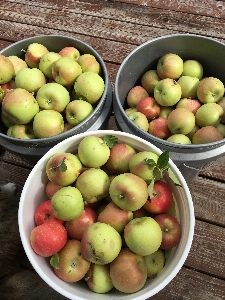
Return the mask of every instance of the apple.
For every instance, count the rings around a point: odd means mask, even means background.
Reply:
[[[174,134],[183,134],[185,135],[189,133],[194,128],[195,124],[195,115],[189,110],[185,108],[176,108],[170,113],[167,120],[168,120],[168,127],[171,133]]]
[[[79,281],[84,278],[86,274],[90,267],[90,262],[83,258],[81,254],[81,242],[77,240],[71,239],[73,240],[68,240],[64,247],[59,251],[58,256],[58,266],[54,267],[54,271],[57,276],[61,279],[66,282],[70,282],[71,283]]]
[[[25,54],[25,61],[30,68],[39,68],[39,65],[40,59],[45,53],[49,52],[47,48],[43,45],[39,43],[30,43],[28,47]]]
[[[80,55],[80,56],[77,61],[80,65],[82,69],[82,72],[88,72],[88,71],[96,73],[100,75],[101,73],[101,67],[99,63],[96,59],[94,55],[88,54],[85,53],[85,54]]]
[[[159,81],[156,85],[154,89],[154,97],[158,104],[162,106],[172,106],[174,105],[180,100],[182,92],[181,87],[175,80],[168,78],[167,78]]]
[[[195,144],[203,144],[215,142],[223,139],[223,135],[216,127],[212,126],[204,126],[195,132],[192,138],[192,143]]]
[[[84,209],[84,205],[83,198],[79,190],[75,187],[69,186],[65,186],[67,187],[63,187],[56,192],[53,196],[51,200],[53,211],[56,218],[63,221],[69,221],[74,219],[80,216],[82,213]]]
[[[197,89],[197,96],[200,101],[205,104],[206,103],[215,103],[219,101],[224,95],[224,93],[225,91],[223,82],[219,79],[214,77],[204,77],[200,82]]]
[[[111,201],[110,203],[106,205],[106,206],[99,214],[97,218],[97,221],[100,222],[105,223],[110,225],[120,233],[122,233],[127,223],[133,218],[133,214],[131,211],[122,209],[115,204],[115,203]]]
[[[1,113],[1,120],[3,124],[4,124],[6,128],[8,128],[12,125],[13,125],[11,122],[6,119],[3,115],[3,113]]]
[[[148,189],[147,184],[143,179],[136,175],[131,173],[122,173],[124,174],[120,174],[113,178],[110,184],[109,191],[110,196],[113,202],[122,209],[127,210],[134,211],[141,208],[143,206],[146,201],[148,197]]]
[[[134,87],[130,89],[128,93],[126,98],[128,106],[132,108],[136,107],[138,103],[140,100],[149,96],[148,92],[141,86],[134,86]]]
[[[147,118],[148,120],[152,120],[159,116],[160,111],[160,107],[159,105],[153,97],[147,97],[142,99],[138,102],[138,103],[136,108],[138,112],[140,112],[144,114]]]
[[[48,198],[51,199],[52,197],[55,193],[57,191],[63,187],[60,185],[58,185],[49,180],[46,185],[45,188],[45,192]]]
[[[97,136],[87,136],[79,143],[78,150],[78,156],[83,165],[87,167],[94,168],[98,168],[102,166],[106,163],[109,158],[110,154],[110,149],[103,139]]]
[[[175,107],[171,106],[161,106],[160,108],[160,112],[159,117],[169,118],[168,117],[168,116],[170,113]],[[179,104],[180,99],[178,102]]]
[[[158,250],[151,254],[146,256],[144,256],[144,258],[147,268],[147,277],[155,278],[157,275],[163,268],[165,264],[165,251],[159,248]]]
[[[77,78],[75,82],[74,87],[75,93],[79,96],[80,96],[85,100],[91,104],[96,104],[100,99],[103,93],[105,88],[105,84],[103,79],[101,76],[94,72],[88,71],[89,72],[84,72],[80,75]]]
[[[15,74],[14,67],[12,63],[9,59],[9,58],[1,54],[0,55],[0,84],[4,84],[8,82],[13,79]]]
[[[27,123],[29,124],[15,124],[10,126],[9,128],[10,136],[15,138],[22,139],[36,139],[36,137],[33,131],[33,127],[32,123]]]
[[[106,168],[111,172],[115,174],[126,173],[124,172],[129,172],[129,161],[134,154],[136,154],[136,150],[131,146],[125,143],[121,143],[116,143],[110,150],[110,155],[106,163]]]
[[[195,119],[196,125],[200,126],[198,127],[210,126],[214,126],[216,127],[220,122],[221,117],[222,117],[224,112],[222,107],[218,104],[216,103],[206,103],[202,105],[201,106],[197,111],[195,115]]]
[[[95,211],[90,207],[88,207],[86,206],[80,216],[70,221],[66,221],[65,223],[65,227],[70,238],[74,239],[79,240],[81,241],[83,233],[86,229],[88,226],[97,221],[97,215]]]
[[[54,110],[58,112],[63,112],[66,108],[70,101],[70,95],[67,89],[63,86],[57,83],[48,83],[44,85],[38,90],[36,97],[36,99],[41,109],[47,109]]]
[[[177,219],[173,216],[169,214],[163,213],[165,214],[159,214],[154,217],[154,219],[158,224],[160,227],[162,231],[162,242],[160,246],[160,248],[166,250],[171,249],[176,246],[179,242],[181,237],[181,228],[180,224]]]
[[[143,217],[150,216],[149,212],[144,208],[144,206],[141,207],[141,208],[135,211],[133,211],[133,219]]]
[[[181,75],[184,76],[189,76],[196,77],[200,80],[202,79],[203,75],[203,67],[201,63],[199,61],[190,59],[189,60],[185,60],[183,63],[183,71]]]
[[[168,53],[164,55],[158,60],[157,67],[157,72],[158,76],[162,79],[170,78],[171,79],[176,79],[180,77],[183,71],[183,62],[182,58],[178,55],[173,53]]]
[[[50,220],[52,221],[45,222],[33,228],[30,235],[30,241],[32,249],[39,255],[45,257],[49,257],[60,251],[65,245],[67,241],[67,232],[65,228],[60,222],[54,220]]]
[[[185,108],[189,110],[195,115],[197,110],[199,109],[202,104],[199,100],[195,99],[185,98],[183,98],[179,100],[176,105],[176,108]]]
[[[225,97],[223,97],[216,103],[218,104],[222,107],[224,112],[222,116],[221,117],[220,123],[221,122],[223,124],[225,124]]]
[[[21,88],[17,88],[10,91],[6,94],[2,103],[2,111],[3,115],[7,120],[13,124],[26,124],[31,122],[36,114],[39,112],[39,106],[36,100],[33,95],[26,90]]]
[[[68,86],[73,85],[75,81],[82,72],[81,66],[73,59],[65,56],[60,58],[53,63],[52,68],[52,76],[55,81],[60,84],[64,86]]]
[[[124,235],[125,241],[129,249],[135,253],[144,256],[149,255],[153,253],[158,250],[161,244],[162,240],[162,231],[159,225],[154,218],[150,217],[142,217],[140,218],[136,218],[131,220],[125,227],[124,231]]]
[[[28,92],[36,94],[37,92],[40,88],[41,87],[46,84],[46,79],[44,75],[39,69],[35,68],[21,68],[17,73],[15,77],[15,83],[17,88],[22,88],[28,91]]]
[[[62,132],[65,132],[73,128],[75,126],[73,126],[67,122],[65,123],[64,124],[64,131]]]
[[[181,95],[182,98],[196,98],[197,96],[197,88],[199,84],[200,81],[199,80],[197,77],[188,76],[184,76],[184,75],[180,77],[177,82],[181,87],[182,94]]]
[[[161,80],[159,76],[158,75],[156,70],[148,70],[142,75],[141,79],[141,83],[145,90],[151,95],[155,94],[154,93],[154,88],[157,83]]]
[[[144,205],[144,208],[149,212],[153,214],[159,214],[167,212],[169,210],[173,203],[173,194],[169,184],[164,181],[160,180],[156,180],[154,183],[152,192],[152,196],[148,199]]]
[[[118,290],[123,293],[134,293],[139,291],[144,285],[147,279],[147,267],[145,261],[143,257],[139,255],[134,253],[127,248],[123,248],[120,252],[118,256],[114,260],[114,261],[110,263],[110,276],[114,287]]]
[[[79,124],[85,120],[94,110],[93,106],[89,103],[83,100],[74,100],[69,102],[65,109],[66,119],[70,125],[75,126]]]
[[[50,109],[48,110],[42,110],[38,112],[35,116],[33,120],[33,129],[36,137],[39,138],[46,138],[54,136],[60,134],[64,131],[64,121],[62,115],[58,112],[54,110]]]
[[[150,121],[149,123],[149,127],[148,132],[154,136],[163,139],[167,139],[170,135],[171,133],[168,126],[168,119],[164,117],[159,117],[155,119]]]
[[[158,160],[158,155],[150,151],[141,151],[137,153],[130,159],[129,164],[129,168],[130,172],[138,176],[144,180],[149,184],[153,178],[153,170],[155,166],[154,165]],[[151,160],[155,163],[153,164],[150,164],[146,163],[146,160]]]
[[[19,70],[23,68],[28,68],[28,66],[26,62],[22,59],[19,57],[15,55],[10,55],[12,56],[8,56],[8,58],[12,63],[14,67],[14,70],[15,76]]]
[[[173,134],[166,140],[173,143],[182,144],[190,144],[192,143],[188,136],[187,136],[183,134]]]
[[[127,108],[124,110],[127,115],[128,115],[134,112],[138,112],[137,111],[136,107],[130,107],[128,108]]]
[[[94,292],[100,294],[106,293],[112,289],[113,287],[112,281],[110,275],[110,268],[109,264],[101,265],[91,263],[91,265],[88,271],[85,276],[85,281],[86,281],[89,288]]]
[[[142,113],[137,111],[138,112],[134,112],[127,115],[130,120],[137,126],[141,129],[147,132],[148,130],[148,120],[146,116]]]
[[[13,79],[8,82],[4,84],[1,84],[0,86],[0,90],[2,90],[4,94],[4,96],[11,90],[16,88],[15,80]]]
[[[108,195],[109,191],[110,181],[109,177],[106,172],[99,168],[91,168],[82,172],[78,177],[75,183],[75,187],[80,191],[85,202],[89,203],[93,203],[98,201],[102,199]]]
[[[59,55],[63,57],[69,57],[75,60],[76,62],[80,56],[80,53],[78,49],[72,46],[67,46],[63,48],[59,51]]]
[[[49,221],[54,220],[60,222],[62,225],[64,222],[64,221],[57,219],[54,214],[52,207],[51,200],[46,200],[39,204],[34,213],[34,221],[36,225],[37,226]]]
[[[58,53],[54,52],[46,52],[40,59],[39,64],[39,68],[48,79],[53,79],[52,72],[52,67],[54,62],[58,60],[62,56]]]
[[[225,124],[219,123],[216,127],[221,133],[223,136],[224,139],[225,135]]]
[[[51,156],[47,162],[45,171],[48,178],[52,183],[58,186],[67,186],[72,184],[77,178],[81,173],[83,168],[81,163],[77,156],[71,153],[67,153],[61,152],[63,153],[57,153]]]
[[[95,222],[87,227],[82,236],[81,243],[81,253],[84,258],[89,261],[101,265],[108,264],[112,262],[118,255],[121,250],[122,240],[120,235],[113,227],[108,224],[103,223],[99,222]]]
[[[195,125],[191,132],[190,132],[186,135],[190,140],[191,142],[193,137],[193,136],[195,133],[196,132],[201,128],[195,124]]]

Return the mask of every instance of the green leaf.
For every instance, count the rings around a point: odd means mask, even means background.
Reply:
[[[168,168],[168,174],[170,178],[171,179],[172,179],[175,184],[175,185],[179,186],[183,186],[182,185],[176,176],[170,168]]]
[[[65,157],[59,162],[58,167],[61,172],[65,172],[67,169],[67,167],[65,163]]]
[[[168,169],[169,155],[169,151],[164,151],[159,157],[157,163],[157,167],[161,170],[166,170]]]
[[[57,253],[53,255],[50,260],[50,265],[56,269],[59,269],[59,257]]]
[[[148,193],[151,200],[152,197],[152,193],[155,180],[153,178],[152,180],[148,186]]]
[[[105,135],[103,138],[104,142],[108,145],[109,148],[112,148],[117,142],[118,144],[118,138],[112,135]]]
[[[153,167],[157,165],[155,161],[152,159],[145,158],[144,160],[144,164],[146,165],[150,165],[149,166]]]

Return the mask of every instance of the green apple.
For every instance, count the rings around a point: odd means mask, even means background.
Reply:
[[[173,106],[161,106],[160,108],[160,112],[159,117],[169,118],[168,117],[168,116],[170,113],[174,108]]]
[[[185,98],[183,98],[179,100],[176,105],[176,108],[185,108],[189,110],[190,110],[195,116],[196,112],[202,104],[199,100],[195,99]]]
[[[15,77],[15,83],[17,88],[22,88],[27,90],[28,92],[36,94],[40,87],[41,87],[46,84],[46,79],[44,75],[39,69],[35,68],[21,68],[17,73]]]
[[[58,112],[54,110],[42,110],[38,112],[35,116],[33,120],[33,129],[36,137],[39,138],[46,138],[54,136],[63,133],[64,129],[64,123],[63,116]]]
[[[192,143],[195,144],[205,144],[215,142],[220,140],[223,139],[223,135],[216,127],[212,126],[206,126],[201,128],[193,135],[192,139]]]
[[[52,76],[55,81],[60,84],[64,86],[69,86],[74,84],[76,79],[82,74],[82,71],[81,67],[76,61],[69,57],[61,57],[53,63],[52,68]]]
[[[50,157],[46,165],[46,173],[49,180],[50,181],[54,184],[58,186],[67,186],[72,184],[77,178],[81,173],[83,168],[81,163],[77,156],[71,153],[65,153],[61,152],[63,153],[57,153]]]
[[[85,72],[78,76],[75,82],[74,87],[75,93],[79,96],[84,97],[82,98],[91,104],[96,104],[100,99],[103,93],[105,88],[105,84],[104,81],[101,76],[96,73],[88,71],[89,72]]]
[[[104,198],[108,195],[109,191],[110,181],[109,177],[106,172],[101,169],[97,168],[91,168],[82,172],[78,177],[75,183],[75,186],[81,193],[85,202],[88,203],[93,203],[98,201]]]
[[[199,84],[200,81],[199,80],[197,77],[187,76],[188,75],[184,76],[184,75],[180,77],[177,82],[181,87],[182,92],[181,97],[184,98],[193,98],[193,99],[197,97],[197,88]]]
[[[28,47],[25,54],[25,61],[30,68],[38,68],[39,66],[40,59],[44,54],[48,52],[48,49],[43,45],[39,43],[31,43]]]
[[[53,83],[48,83],[42,86],[38,91],[36,97],[36,99],[41,109],[49,109],[54,110],[58,112],[63,112],[70,101],[70,95],[67,89],[63,86],[55,82],[51,82]]]
[[[91,135],[81,139],[83,140],[79,143],[78,150],[78,155],[80,160],[84,166],[89,167],[97,168],[102,166],[106,163],[109,158],[110,154],[110,149],[103,139],[101,137],[95,136],[91,136]]]
[[[10,136],[15,138],[24,139],[36,139],[36,135],[35,137],[33,130],[33,126],[32,123],[27,123],[29,124],[17,124],[11,125],[11,128],[9,127]]]
[[[216,127],[221,133],[223,136],[224,139],[225,135],[225,124],[219,123]]]
[[[156,277],[158,273],[162,270],[165,264],[165,251],[159,248],[158,250],[151,254],[143,257],[146,263],[147,269],[147,276],[152,278]]]
[[[202,64],[199,61],[195,60],[191,60],[191,59],[183,62],[183,71],[182,76],[189,76],[196,77],[200,80],[202,79],[203,75],[203,68]]]
[[[224,112],[222,107],[219,104],[215,103],[205,103],[207,104],[203,104],[197,111],[195,115],[195,120],[196,124],[200,127],[209,126],[214,126],[216,127],[220,122],[220,120]]]
[[[6,128],[8,128],[13,125],[7,118],[6,120],[6,118],[3,114],[2,112],[1,114],[1,120],[3,124],[4,124]]]
[[[4,84],[8,82],[12,79],[13,79],[15,74],[14,67],[12,63],[9,59],[9,58],[5,56],[0,54],[0,84]]]
[[[4,84],[1,84],[0,87],[0,104],[2,104],[4,98],[7,93],[11,90],[16,88],[15,82],[14,79],[11,79],[10,81]]]
[[[78,49],[72,46],[67,46],[63,48],[59,51],[60,56],[64,57],[66,57],[64,56],[69,57],[75,60],[76,62],[80,56],[80,53]]]
[[[223,97],[216,103],[218,104],[222,107],[224,112],[221,118],[220,122],[224,124],[225,124],[225,97]]]
[[[134,86],[134,87],[130,89],[128,93],[126,98],[128,106],[131,108],[135,108],[140,100],[144,98],[149,96],[149,94],[144,87],[140,86]]]
[[[136,175],[131,173],[125,173],[117,175],[113,178],[110,184],[109,190],[109,194],[113,202],[122,209],[127,210],[134,211],[139,209],[144,205],[147,200],[148,196],[148,188],[147,184],[143,179]]]
[[[137,111],[135,112],[134,112],[127,114],[128,118],[132,121],[133,121],[133,123],[141,129],[147,132],[148,130],[149,125],[147,117],[142,113]]]
[[[206,103],[215,103],[219,101],[224,95],[224,93],[225,91],[223,82],[219,79],[214,77],[205,77],[207,78],[203,78],[200,82],[197,89],[197,96],[200,101],[205,104]]]
[[[39,68],[48,79],[53,79],[52,72],[52,67],[54,62],[58,60],[62,56],[58,53],[54,52],[47,52],[40,58],[39,67]]]
[[[77,188],[70,186],[65,186],[58,190],[53,196],[51,200],[53,211],[54,214],[57,219],[65,221],[70,221],[80,216],[82,213],[84,209],[84,202],[82,196],[80,192]]]
[[[147,279],[147,267],[143,256],[134,253],[127,248],[123,248],[113,262],[110,263],[110,276],[112,280],[113,285],[115,289],[120,291],[120,292],[128,294],[129,293],[133,293],[137,292],[142,289]]]
[[[185,108],[176,108],[170,113],[167,120],[168,120],[168,127],[171,133],[174,134],[183,134],[185,135],[192,131],[195,125],[195,115],[189,110]]]
[[[145,90],[151,95],[155,94],[154,93],[154,88],[157,83],[161,80],[158,75],[156,70],[149,70],[143,74],[141,78],[141,83]]]
[[[81,243],[81,253],[84,258],[89,261],[96,264],[103,265],[111,263],[118,255],[121,250],[122,244],[122,240],[120,235],[113,227],[108,224],[103,223],[99,222],[96,222],[87,227],[82,236]]]
[[[2,103],[2,112],[4,117],[12,124],[26,124],[31,122],[36,114],[39,112],[39,106],[36,100],[33,95],[26,90],[21,88],[17,88],[10,91],[6,94]]]
[[[22,59],[15,55],[10,55],[12,56],[8,56],[8,58],[12,63],[14,67],[14,70],[15,76],[19,70],[23,68],[28,68],[28,66],[26,62]]]
[[[89,103],[83,100],[72,100],[67,106],[65,110],[66,119],[70,125],[75,126],[79,124],[87,118],[94,110],[93,106]]]
[[[90,262],[86,260],[80,255],[81,251],[81,242],[77,240],[72,239],[67,241],[64,247],[57,253],[58,259],[58,266],[54,267],[54,271],[57,276],[61,279],[66,282],[75,282],[79,281],[84,278],[86,274],[90,267]]]
[[[153,162],[157,163],[158,159],[158,155],[150,151],[141,151],[132,156],[130,160],[129,161],[129,168],[130,172],[138,176],[144,180],[148,183],[150,183],[153,178],[153,173],[154,165],[146,163],[146,160],[153,160]]]
[[[110,275],[110,268],[109,264],[102,265],[94,264],[96,263],[91,263],[91,265],[86,275],[85,276],[85,280],[87,283],[89,288],[94,292],[100,294],[106,293],[112,289],[113,287],[112,281]]]
[[[137,111],[136,107],[130,107],[128,108],[127,108],[124,110],[127,115],[128,115],[134,112],[138,112]]]
[[[88,71],[96,73],[100,75],[101,73],[101,67],[99,63],[96,59],[94,55],[88,54],[81,54],[77,61],[80,65],[82,69],[82,72],[88,72]]]
[[[158,60],[157,67],[157,72],[158,76],[162,79],[170,78],[171,79],[178,79],[181,75],[183,71],[183,62],[182,58],[178,55],[173,53],[168,53],[164,55]]]
[[[180,100],[182,92],[181,87],[175,80],[169,78],[165,78],[167,79],[160,80],[156,85],[154,89],[154,97],[157,102],[162,106],[172,106],[174,105]]]
[[[149,255],[153,253],[158,250],[161,244],[162,240],[162,232],[160,227],[154,219],[150,217],[142,217],[140,218],[136,218],[130,221],[125,227],[124,231],[124,235],[125,241],[130,250],[139,255],[144,256]]]
[[[192,142],[189,138],[189,137],[183,134],[174,134],[172,135],[166,140],[173,143],[182,144],[191,144]]]
[[[193,136],[195,133],[196,132],[201,128],[195,124],[194,129],[193,127],[192,131],[185,135],[191,140],[189,141],[192,141]]]

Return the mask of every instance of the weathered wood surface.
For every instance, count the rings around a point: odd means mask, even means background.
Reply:
[[[149,40],[163,35],[183,33],[200,34],[225,43],[225,1],[177,0],[118,0],[106,1],[92,0],[86,1],[62,0],[0,0],[0,49],[3,49],[9,45],[24,38],[45,34],[60,34],[78,38],[91,45],[104,58],[112,85],[114,84],[117,72],[121,63],[128,54],[139,45]],[[191,250],[184,265],[178,274],[166,288],[150,299],[195,299],[213,299],[217,300],[225,299],[225,172],[225,156],[215,161],[213,165],[199,174],[189,185],[194,204],[196,220],[195,233]],[[17,218],[19,198],[24,184],[32,167],[23,159],[10,153],[6,152],[0,155],[0,164],[10,172],[6,180],[15,182],[17,186],[17,191],[14,199],[0,199],[0,300],[17,299],[55,299],[60,300],[64,298],[48,287],[32,268],[24,252],[19,236]],[[114,118],[110,117],[108,128],[117,130]]]

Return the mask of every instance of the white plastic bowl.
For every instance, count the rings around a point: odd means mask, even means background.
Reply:
[[[85,136],[94,135],[99,136],[110,135],[114,135],[122,142],[126,142],[140,151],[146,150],[154,152],[159,155],[163,152],[150,143],[136,136],[118,131],[106,130],[99,130],[79,134],[69,138],[59,143],[46,153],[37,163],[32,170],[25,183],[20,199],[18,215],[19,229],[22,242],[25,252],[33,267],[42,279],[55,290],[62,295],[70,299],[97,300],[119,300],[146,299],[154,295],[164,288],[176,275],[184,264],[190,250],[193,238],[195,221],[193,205],[191,195],[185,180],[176,165],[170,160],[169,165],[181,183],[183,187],[176,187],[167,177],[166,179],[171,185],[177,204],[178,210],[178,216],[182,229],[182,236],[178,246],[173,249],[165,266],[155,279],[148,279],[144,287],[138,292],[131,294],[124,294],[114,289],[105,294],[97,294],[91,291],[85,283],[81,281],[76,283],[66,283],[57,277],[49,263],[49,260],[37,255],[32,249],[30,243],[30,234],[35,225],[33,216],[36,208],[42,201],[46,200],[45,189],[45,185],[47,182],[47,177],[45,173],[45,166],[50,156],[59,152],[75,152],[79,143]]]

